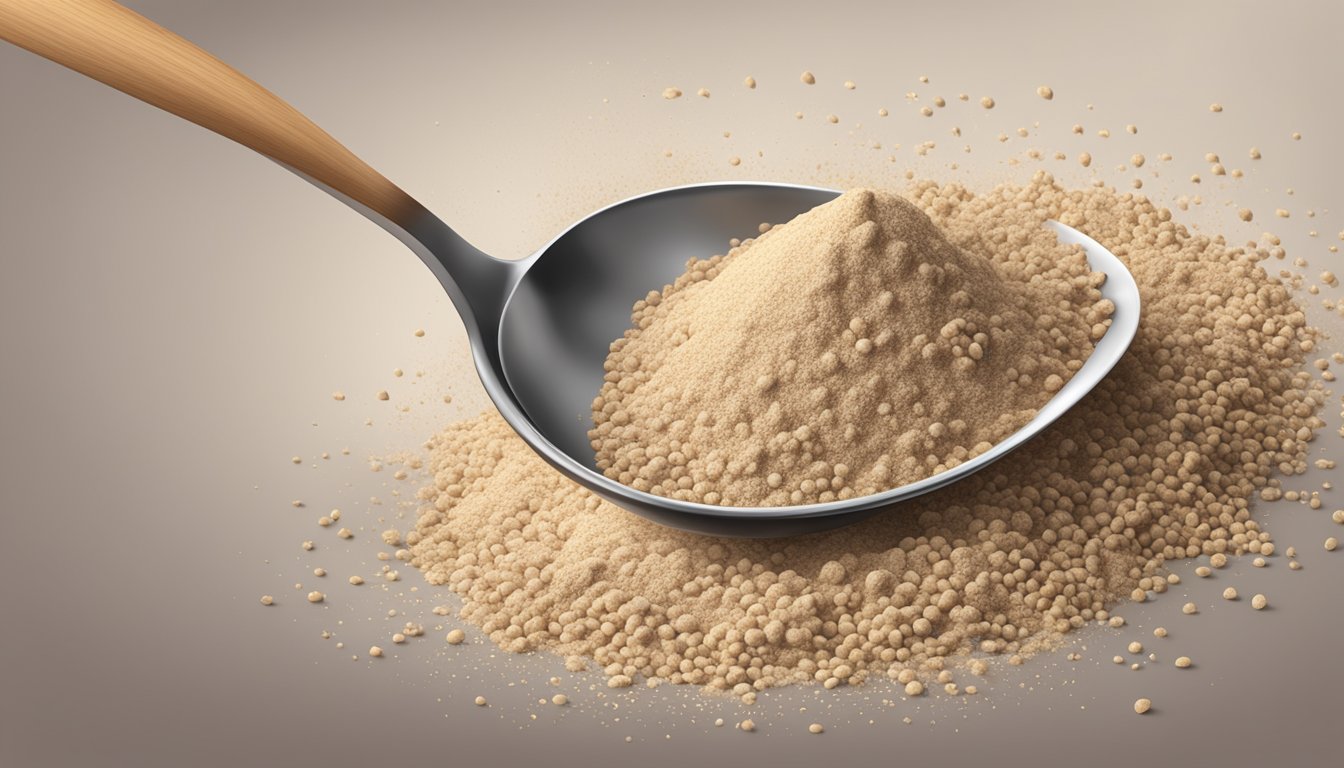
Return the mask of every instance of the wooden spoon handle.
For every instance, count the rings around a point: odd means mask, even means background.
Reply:
[[[0,0],[0,38],[83,74],[248,147],[348,197],[404,228],[409,226],[423,207],[282,99],[188,41],[111,0]]]

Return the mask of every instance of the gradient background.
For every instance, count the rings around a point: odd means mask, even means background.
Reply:
[[[457,603],[404,567],[400,582],[377,582],[377,531],[413,520],[416,482],[369,471],[369,458],[417,448],[436,428],[485,408],[455,313],[426,269],[389,236],[271,163],[226,141],[10,46],[0,44],[0,686],[0,766],[170,766],[424,764],[820,764],[837,761],[1037,764],[1339,764],[1344,554],[1323,552],[1340,492],[1327,493],[1323,511],[1282,502],[1263,511],[1281,552],[1262,570],[1241,559],[1209,581],[1191,577],[1155,603],[1120,608],[1126,629],[1086,628],[1068,646],[1018,668],[996,667],[978,697],[904,699],[888,686],[770,691],[755,708],[688,690],[608,692],[599,674],[570,675],[553,656],[501,654],[469,629],[469,644],[449,649],[441,636],[459,621],[429,611]],[[1242,241],[1270,229],[1312,266],[1344,273],[1344,259],[1325,251],[1340,230],[1340,37],[1344,13],[1339,3],[907,4],[574,4],[185,0],[130,3],[275,90],[492,254],[521,257],[599,205],[660,186],[714,179],[762,179],[832,184],[898,183],[905,169],[980,186],[1045,167],[1074,183],[1145,181],[1144,192],[1169,205],[1179,194],[1205,196],[1182,220]],[[1135,638],[1160,657],[1137,673],[1109,661]],[[1335,395],[1313,457],[1342,455]],[[1228,584],[1272,599],[1264,613],[1217,597]],[[345,542],[313,521],[336,506],[357,537]],[[387,638],[408,620],[424,623],[427,636],[394,648]],[[1247,172],[1241,181],[1209,175],[1206,151]],[[1028,148],[1069,151],[1068,162],[1027,160]],[[951,102],[932,119],[916,112],[936,94]],[[1113,170],[1136,151],[1150,159],[1141,172]],[[1282,551],[1296,545],[1305,570],[1290,573]],[[1316,472],[1289,487],[1318,489],[1331,473]],[[1131,714],[1137,696],[1155,700],[1149,717]],[[761,728],[749,736],[730,725],[750,715]],[[672,84],[689,95],[669,103],[659,94]],[[1090,170],[1072,160],[1083,149],[1097,157]],[[311,588],[329,595],[319,607],[302,599]],[[1203,606],[1198,617],[1179,614],[1187,598]],[[563,690],[570,707],[537,704]],[[1258,213],[1251,225],[1234,218],[1241,205]],[[817,73],[817,87],[797,83],[803,68]],[[1035,97],[1041,83],[1056,89],[1052,103]],[[1178,654],[1195,658],[1192,670],[1173,669]],[[999,101],[991,112],[974,105],[986,93]],[[376,642],[390,657],[366,658]]]

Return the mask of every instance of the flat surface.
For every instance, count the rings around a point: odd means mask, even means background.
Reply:
[[[388,236],[265,159],[14,48],[0,45],[0,515],[0,766],[469,764],[807,765],[880,760],[954,765],[1339,764],[1344,553],[1323,551],[1342,492],[1329,491],[1323,511],[1283,502],[1261,510],[1280,547],[1297,546],[1304,570],[1291,573],[1281,553],[1259,570],[1243,557],[1208,581],[1179,566],[1184,583],[1154,603],[1121,607],[1125,629],[1086,628],[1071,645],[1017,668],[996,666],[978,696],[907,701],[887,686],[771,691],[754,707],[685,690],[607,692],[600,676],[567,674],[556,658],[499,653],[470,628],[465,646],[444,644],[455,602],[405,567],[395,583],[379,578],[378,533],[413,516],[416,481],[370,470],[370,458],[415,448],[439,427],[484,408],[456,317],[427,270]],[[1181,219],[1240,242],[1272,229],[1313,274],[1344,262],[1325,249],[1342,229],[1339,3],[1121,3],[1080,12],[1076,3],[1031,6],[777,4],[750,9],[689,1],[666,7],[468,3],[136,2],[134,6],[274,89],[493,254],[522,256],[597,206],[652,188],[721,178],[899,186],[904,170],[980,186],[1047,168],[1073,183],[1145,181],[1144,192],[1164,201],[1203,195]],[[1314,455],[1342,457],[1336,394]],[[1109,662],[1136,638],[1159,658],[1136,672]],[[1217,598],[1226,585],[1271,597],[1264,613]],[[388,638],[410,620],[427,634],[395,647]],[[1209,176],[1207,151],[1246,178]],[[1142,173],[1113,170],[1137,151],[1150,158]],[[950,104],[928,119],[917,108],[939,94]],[[1328,473],[1316,472],[1289,485],[1317,489]],[[1156,703],[1143,719],[1130,710],[1140,695]],[[330,530],[315,522],[334,507],[344,515]],[[748,715],[761,726],[754,735],[730,727]],[[1179,613],[1186,598],[1205,607],[1197,617]],[[1097,158],[1088,170],[1072,159],[1084,149]],[[561,690],[569,707],[536,703]],[[1196,659],[1189,671],[1170,666],[1178,654]],[[687,92],[676,102],[660,98],[667,85]],[[1251,225],[1236,220],[1241,205],[1258,213]],[[817,73],[816,87],[797,82],[803,68]],[[303,599],[314,588],[329,595],[319,606]]]

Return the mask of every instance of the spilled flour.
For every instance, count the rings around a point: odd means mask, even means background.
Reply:
[[[980,454],[1024,426],[1083,364],[1115,309],[1096,289],[1106,277],[1091,271],[1080,247],[1060,245],[1054,232],[1029,218],[967,215],[945,219],[946,236],[923,211],[894,193],[853,190],[719,256],[693,261],[675,283],[635,304],[632,329],[612,344],[590,434],[599,469],[611,478],[640,490],[689,501],[738,506],[785,506],[853,498],[918,481]]]
[[[1277,495],[1277,475],[1303,473],[1323,396],[1302,367],[1316,337],[1287,288],[1258,264],[1269,252],[1229,247],[1224,241],[1191,232],[1144,198],[1105,189],[1067,190],[1040,172],[1025,186],[1004,185],[980,196],[958,187],[917,182],[907,194],[956,245],[972,253],[1007,231],[1035,232],[1050,217],[1089,233],[1129,265],[1141,289],[1145,315],[1131,350],[1100,386],[1041,436],[980,474],[849,528],[816,536],[774,541],[719,540],[662,528],[601,501],[545,466],[493,412],[450,427],[430,443],[434,483],[423,490],[420,518],[405,538],[411,560],[432,584],[448,586],[463,598],[462,615],[509,651],[545,649],[568,656],[572,668],[597,663],[616,688],[643,679],[726,689],[747,697],[768,686],[814,680],[829,685],[893,678],[913,688],[945,667],[963,665],[983,673],[982,654],[1030,654],[1089,621],[1103,619],[1117,600],[1165,591],[1164,562],[1200,555],[1268,552],[1273,545],[1249,514],[1252,497]]]

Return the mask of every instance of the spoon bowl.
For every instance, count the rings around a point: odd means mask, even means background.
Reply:
[[[1096,386],[1123,354],[1137,331],[1140,297],[1134,279],[1119,260],[1086,235],[1052,221],[1062,241],[1083,246],[1092,269],[1108,275],[1100,292],[1116,305],[1112,323],[1087,362],[1026,426],[988,451],[953,468],[911,484],[855,499],[787,507],[720,507],[659,497],[619,484],[597,471],[587,433],[591,425],[590,403],[600,389],[608,346],[627,329],[634,300],[675,280],[689,259],[721,252],[729,239],[753,233],[761,222],[782,223],[839,195],[834,189],[767,183],[702,184],[663,190],[622,201],[583,219],[529,258],[517,261],[495,259],[474,248],[431,212],[278,97],[189,42],[110,0],[0,0],[0,37],[251,148],[315,184],[387,230],[419,256],[439,280],[463,319],[480,379],[501,414],[526,443],[557,470],[612,503],[662,524],[711,535],[776,538],[842,526],[970,475],[1030,440]]]
[[[665,525],[706,534],[740,537],[776,537],[815,532],[846,525],[969,476],[1032,439],[1092,390],[1121,358],[1137,331],[1140,298],[1134,279],[1119,259],[1086,235],[1057,222],[1049,222],[1062,242],[1082,245],[1092,269],[1108,275],[1100,293],[1117,306],[1110,326],[1084,365],[1027,425],[983,454],[929,478],[872,495],[835,502],[783,507],[732,507],[707,505],[657,496],[622,485],[597,471],[588,432],[592,425],[590,404],[601,386],[610,343],[628,329],[634,301],[670,283],[685,270],[686,260],[724,252],[730,238],[753,234],[761,222],[782,223],[841,194],[834,189],[770,183],[711,183],[666,189],[618,202],[580,221],[530,257],[512,266],[514,284],[500,313],[496,338],[483,331],[474,350],[479,375],[500,411],[521,437],[552,466],[609,502]]]

